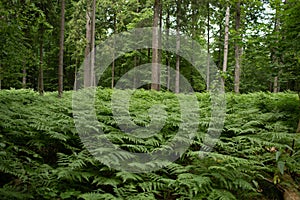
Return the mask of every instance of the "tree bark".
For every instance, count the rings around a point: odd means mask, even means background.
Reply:
[[[85,52],[84,81],[84,87],[96,86],[95,80],[94,67],[95,57],[95,53],[94,49],[95,45],[95,16],[96,4],[95,0],[93,0],[92,5],[88,5],[92,2],[88,2],[86,14],[87,23],[86,24],[86,37],[87,43],[86,47]]]
[[[168,92],[170,89],[170,61],[169,54],[170,56],[169,52],[166,52],[166,73],[167,71],[166,78],[166,85]],[[168,8],[167,12],[166,23],[166,33],[167,41],[169,40],[170,30],[169,31],[170,27],[170,12]]]
[[[158,63],[163,63],[161,62],[162,60],[162,52],[161,48],[162,42],[162,23],[163,25],[162,18],[162,0],[161,3],[159,5],[159,30],[158,35],[159,33],[158,42],[159,47],[158,52]],[[160,79],[160,72],[159,74],[159,81]]]
[[[274,78],[274,82],[273,89],[273,93],[278,93],[278,76],[277,76],[275,77]]]
[[[84,87],[88,87],[91,86],[91,76],[90,71],[91,73],[90,66],[91,66],[90,59],[91,41],[91,10],[90,5],[87,5],[86,18],[86,36],[87,44],[85,50],[85,54],[84,71]]]
[[[229,22],[230,12],[230,8],[228,5],[226,9],[225,22],[225,35],[224,46],[224,50],[223,67],[223,72],[226,73],[227,71],[228,52],[229,35]],[[225,81],[224,79],[224,83],[225,85]]]
[[[160,89],[159,73],[158,56],[158,45],[159,47],[158,31],[159,15],[160,9],[159,11],[160,5],[160,0],[155,0],[154,5],[154,15],[153,19],[152,46],[152,78],[151,89],[159,91]]]
[[[63,65],[64,47],[64,38],[65,20],[65,0],[61,0],[61,19],[60,36],[60,42],[59,59],[58,77],[58,97],[60,98],[62,97],[63,89]]]
[[[177,7],[176,26],[176,67],[175,84],[175,93],[179,93],[180,91],[180,57],[178,53],[179,53],[180,45],[180,12],[181,0],[178,0],[177,3]]]
[[[210,14],[209,10],[210,12],[210,4],[211,3],[207,2],[207,68],[206,81],[207,91],[209,91],[210,87],[209,89],[210,81],[210,53],[209,55],[210,49]]]
[[[26,87],[26,68],[24,65],[22,73],[23,76],[22,79],[22,88],[25,89]]]
[[[113,55],[112,68],[112,72],[111,76],[112,76],[111,84],[111,88],[115,87],[114,86],[115,72],[115,52],[113,51],[112,57]],[[117,30],[116,25],[116,12],[114,15],[114,22],[113,20],[114,26],[114,33],[115,35],[117,31],[116,28]],[[113,44],[113,50],[115,47],[115,37],[113,36],[114,37]]]
[[[241,49],[239,43],[239,39],[235,39],[235,72],[234,85],[234,89],[235,93],[239,93],[240,87],[240,82],[241,58]],[[235,26],[235,30],[239,37],[241,18],[241,10],[240,6],[241,6],[240,0],[236,3],[236,11]]]
[[[91,50],[90,48],[91,56],[91,86],[96,86],[95,69],[95,52],[96,54],[95,47],[95,24],[96,8],[96,0],[93,0],[92,5],[92,15],[91,32]]]

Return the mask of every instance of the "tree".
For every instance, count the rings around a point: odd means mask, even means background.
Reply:
[[[180,47],[180,31],[181,13],[181,0],[177,0],[176,3],[176,37],[176,67],[175,84],[175,93],[179,93],[180,91],[180,57],[179,53]]]
[[[160,68],[158,62],[159,57],[158,54],[159,38],[158,27],[159,19],[160,7],[161,1],[159,0],[155,0],[154,5],[153,25],[152,40],[152,78],[151,89],[159,91],[160,89],[160,79],[159,81],[160,75]]]
[[[239,31],[240,33],[241,15],[241,0],[238,0],[236,4],[236,9],[235,26],[235,30],[237,35],[234,44],[235,42],[235,72],[234,85],[234,89],[235,93],[239,93],[240,89],[240,80],[241,60],[242,49],[239,44],[240,43],[240,39],[237,39],[240,35]]]
[[[227,70],[228,54],[229,35],[229,25],[230,11],[230,7],[231,6],[227,5],[225,17],[225,31],[224,48],[224,52],[223,65],[223,69],[224,77],[226,74]],[[225,85],[225,77],[223,79]]]
[[[209,89],[210,79],[210,4],[208,0],[207,5],[207,68],[206,81],[207,91],[209,91],[210,87]]]
[[[85,50],[85,54],[84,73],[84,87],[88,87],[93,86],[95,85],[94,68],[94,62],[95,56],[94,58],[95,36],[95,18],[96,4],[96,0],[92,0],[87,2],[86,19],[86,38],[87,42]]]
[[[65,20],[65,0],[61,0],[61,18],[60,35],[60,43],[59,60],[58,78],[58,95],[61,99],[62,96],[63,90],[63,64],[64,46],[64,38]]]

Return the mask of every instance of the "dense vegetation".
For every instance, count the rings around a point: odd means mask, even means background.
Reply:
[[[176,31],[191,38],[201,45],[205,51],[209,52],[214,62],[223,73],[225,80],[226,91],[233,91],[235,86],[239,86],[240,93],[263,91],[272,91],[299,90],[299,79],[300,75],[299,54],[300,46],[299,37],[300,0],[155,0],[68,0],[63,5],[64,0],[1,0],[0,5],[0,88],[6,89],[13,88],[32,88],[41,92],[57,90],[58,78],[62,76],[57,66],[63,67],[63,80],[64,90],[73,89],[75,74],[91,49],[115,34],[137,28],[158,26],[162,28],[163,33],[176,35]],[[138,51],[128,52],[123,56],[115,60],[107,70],[98,84],[104,87],[111,87],[128,71],[135,67],[152,61],[152,49],[142,49]],[[195,91],[206,91],[206,82],[185,59],[179,59],[176,55],[163,51],[159,53],[158,62],[175,69],[178,65],[178,71],[188,79]],[[226,7],[229,7],[228,32],[228,56],[224,56],[225,50]],[[161,10],[157,15],[153,15],[155,10]],[[158,22],[154,23],[154,16],[158,17]],[[65,10],[65,14],[62,18],[61,10]],[[61,26],[61,18],[66,22]],[[95,24],[91,31],[90,24]],[[224,71],[224,65],[229,66]],[[58,59],[63,57],[63,66],[62,61]],[[64,29],[64,34],[59,33]],[[60,40],[64,41],[61,46]]]
[[[210,93],[197,93],[200,111],[200,124],[197,134],[188,150],[181,158],[158,171],[147,173],[132,173],[114,170],[96,160],[84,147],[75,128],[72,113],[72,93],[67,91],[62,99],[58,99],[56,93],[46,93],[42,97],[32,90],[1,90],[0,95],[0,191],[2,200],[25,199],[84,199],[88,200],[99,199],[281,199],[284,194],[296,197],[300,182],[300,146],[299,134],[295,134],[300,113],[296,94],[291,92],[274,94],[261,92],[241,95],[227,94],[227,111],[225,125],[220,138],[212,152],[205,157],[199,157],[199,150],[203,144],[203,137],[207,130],[210,114]],[[131,152],[148,152],[158,147],[166,140],[176,134],[180,120],[180,114],[175,94],[168,92],[162,92],[137,90],[132,97],[130,110],[132,118],[137,124],[142,125],[149,123],[149,116],[146,111],[153,104],[164,104],[168,115],[164,128],[156,135],[147,139],[138,138],[123,133],[113,119],[110,102],[112,90],[108,89],[98,89],[97,94],[96,109],[97,117],[106,133],[106,137],[123,148]]]
[[[85,200],[104,199],[245,199],[300,199],[300,107],[299,103],[300,95],[300,0],[294,0],[67,0],[0,0],[0,200],[19,199],[81,199]],[[148,173],[133,173],[113,167],[129,159],[137,161],[134,153],[152,153],[170,149],[172,156],[182,155],[172,163],[161,162],[147,163],[154,170]],[[127,126],[129,122],[123,119],[124,100],[123,96],[115,101],[119,105],[112,107],[114,91],[126,92],[130,90],[115,90],[121,85],[133,89],[127,114],[135,124],[145,128],[137,134],[147,136],[155,129],[148,128],[153,121],[162,126],[156,134],[145,138],[132,136],[123,130],[121,125]],[[93,117],[86,110],[72,105],[75,91],[97,88],[95,104],[97,124],[90,122]],[[224,112],[210,104],[226,106],[226,120],[219,139],[212,138],[218,128],[211,126],[211,115]],[[183,110],[179,99],[187,97],[182,86],[195,91],[199,105],[188,102]],[[121,32],[127,36],[129,32],[150,26],[149,37],[143,33],[131,41],[126,37],[114,37]],[[86,138],[96,148],[94,152],[86,146],[77,122],[95,134]],[[114,146],[123,149],[121,153],[97,144],[96,138],[109,140]],[[226,94],[227,101],[211,102],[215,91]],[[211,133],[212,151],[204,155],[202,149],[210,150],[205,140],[208,132]],[[188,144],[188,150],[184,151],[169,144],[172,140],[181,144]],[[88,108],[93,107],[95,102],[85,102],[87,96],[79,96],[79,101]],[[142,172],[146,172],[145,166],[132,161],[130,166]],[[182,116],[200,123],[186,123],[182,128]],[[188,133],[184,137],[176,135],[181,129]],[[214,117],[215,122],[223,125],[222,118]],[[139,48],[128,48],[146,42]],[[105,133],[101,137],[97,135],[100,129]],[[196,136],[191,140],[189,134],[195,132]],[[194,125],[198,131],[189,131]],[[102,155],[111,152],[112,157]],[[155,104],[163,105],[156,109]],[[115,117],[121,115],[120,121]],[[58,90],[58,98],[54,91]]]

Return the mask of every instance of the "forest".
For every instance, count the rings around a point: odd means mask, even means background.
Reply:
[[[0,7],[0,200],[26,199],[78,199],[82,200],[119,199],[184,199],[223,200],[227,199],[300,200],[300,11],[300,0],[67,0],[0,0]]]

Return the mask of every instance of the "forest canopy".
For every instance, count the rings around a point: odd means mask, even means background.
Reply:
[[[60,91],[73,89],[76,73],[90,52],[102,42],[116,34],[137,28],[150,27],[159,27],[164,34],[176,33],[188,36],[200,44],[210,55],[211,61],[215,63],[224,78],[226,91],[245,92],[299,90],[299,55],[300,48],[299,39],[299,12],[300,4],[298,0],[253,0],[249,1],[239,0],[213,0],[209,1],[187,0],[166,1],[160,0],[153,1],[145,0],[105,0],[55,1],[15,0],[17,1],[3,0],[0,4],[1,29],[0,34],[1,41],[0,88],[6,89],[13,88],[32,88],[39,91],[56,91],[59,84]],[[124,74],[135,67],[146,63],[157,62],[167,66],[164,70],[168,71],[172,68],[180,72],[190,83],[195,91],[204,91],[208,88],[204,78],[198,74],[190,63],[172,53],[149,48],[130,52],[115,60],[105,72],[98,85],[105,87],[113,87]]]

